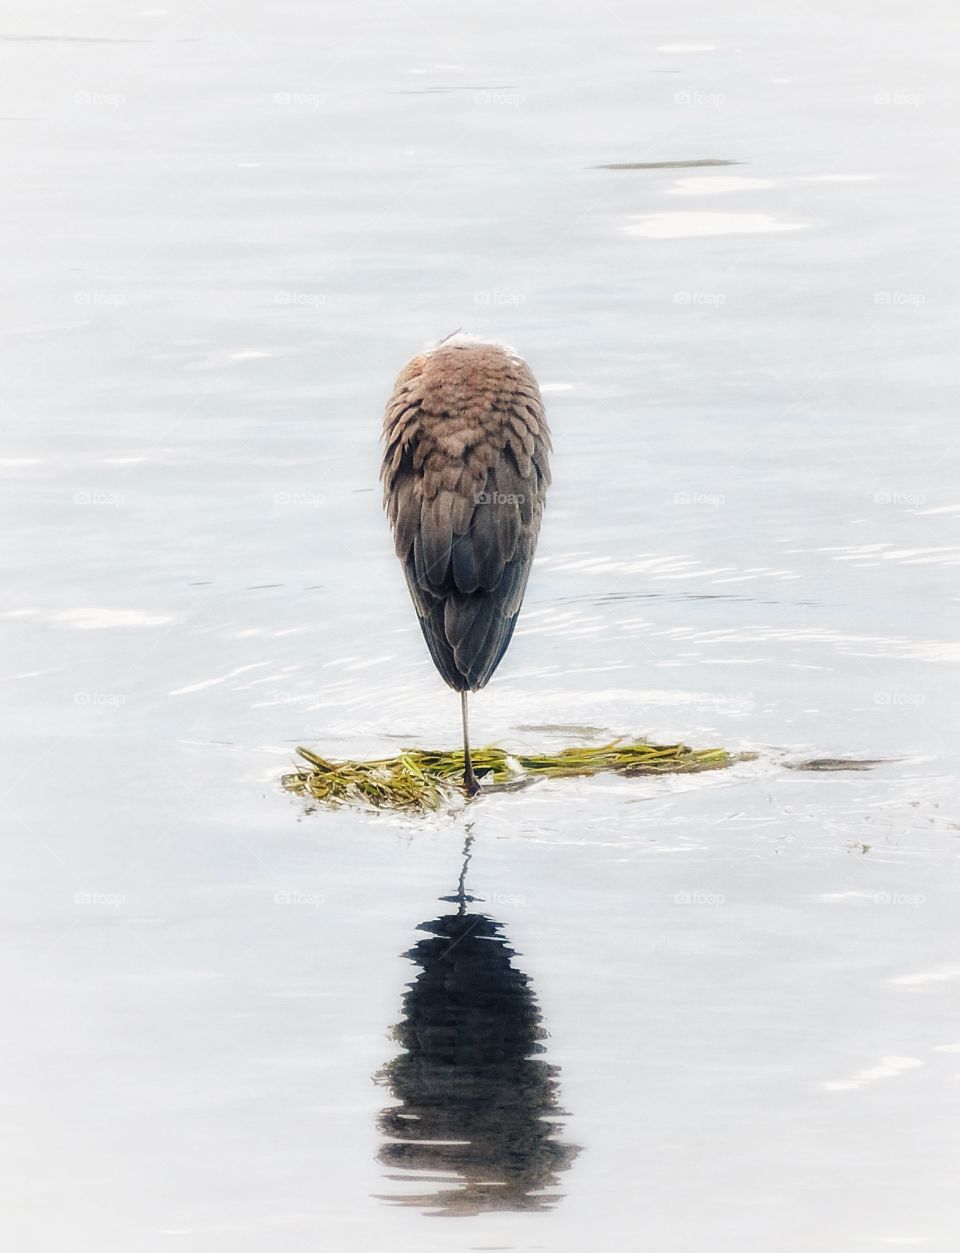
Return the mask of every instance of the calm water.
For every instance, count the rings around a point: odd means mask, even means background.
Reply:
[[[11,1248],[78,1253],[342,1253],[610,1248],[848,1253],[957,1248],[960,1044],[956,740],[958,495],[951,304],[956,292],[955,78],[938,14],[887,4],[685,4],[507,5],[239,3],[163,8],[15,3],[2,20],[3,256],[3,723],[4,1237]],[[521,629],[494,683],[474,704],[475,738],[522,748],[634,733],[758,751],[757,761],[696,779],[557,781],[426,822],[305,811],[277,786],[298,742],[345,757],[457,742],[457,705],[427,659],[379,508],[377,440],[384,396],[408,355],[458,326],[516,344],[542,381],[555,433],[555,481]],[[881,759],[866,772],[809,772],[784,765],[825,756]]]

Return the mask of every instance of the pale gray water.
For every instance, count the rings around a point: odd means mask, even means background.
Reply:
[[[841,1253],[957,1248],[960,1062],[956,732],[958,497],[950,303],[956,292],[955,77],[940,13],[886,4],[649,4],[454,6],[377,2],[328,10],[295,3],[152,7],[14,3],[2,20],[3,255],[4,785],[4,1245],[65,1253],[229,1253],[620,1248]],[[522,627],[495,681],[473,707],[476,738],[521,748],[629,732],[760,751],[757,762],[694,779],[565,781],[483,801],[464,817],[411,822],[304,811],[277,787],[297,742],[348,757],[457,741],[457,706],[427,659],[379,509],[377,435],[384,396],[407,355],[458,326],[514,342],[542,380],[555,432],[555,481]],[[414,984],[421,924],[454,914],[467,826],[472,837],[461,981]],[[420,1175],[397,1162],[394,1109],[476,1149],[469,1193],[434,1168],[474,1150],[442,1142]],[[441,1031],[399,1078],[385,1074],[404,1012]],[[892,759],[864,773],[791,772],[782,763],[827,755]],[[505,1208],[439,1222],[428,1210],[478,1210],[494,1195]],[[603,169],[705,160],[732,165]]]

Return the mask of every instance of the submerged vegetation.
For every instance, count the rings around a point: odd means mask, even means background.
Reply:
[[[463,751],[407,750],[395,757],[365,761],[330,761],[301,746],[296,751],[305,763],[282,778],[283,787],[292,792],[329,805],[351,804],[385,810],[424,812],[440,809],[462,797]],[[471,751],[473,766],[485,792],[509,790],[541,778],[588,777],[605,771],[624,776],[688,773],[724,768],[754,755],[732,754],[720,748],[694,750],[683,744],[657,745],[642,740],[626,743],[617,741],[601,746],[571,747],[556,753],[509,753],[495,746]]]

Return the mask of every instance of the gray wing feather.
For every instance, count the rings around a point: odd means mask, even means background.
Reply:
[[[456,690],[483,688],[496,669],[512,637],[531,568],[549,476],[548,462],[549,438],[538,397],[525,397],[524,414],[514,409],[504,417],[501,444],[488,467],[484,492],[476,493],[475,465],[469,458],[443,462],[429,459],[426,441],[417,438],[419,414],[415,404],[394,410],[384,461],[385,499],[397,549],[428,649],[443,679]]]

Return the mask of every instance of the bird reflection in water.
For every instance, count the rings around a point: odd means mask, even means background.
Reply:
[[[458,904],[457,911],[420,924],[418,930],[428,933],[406,954],[421,970],[404,995],[402,1020],[392,1033],[404,1051],[379,1074],[399,1104],[382,1112],[378,1123],[386,1140],[378,1156],[394,1181],[426,1185],[430,1191],[381,1197],[437,1215],[466,1216],[492,1210],[543,1211],[557,1205],[559,1177],[581,1150],[556,1138],[560,1120],[558,1068],[540,1058],[546,1033],[528,977],[511,963],[515,954],[504,937],[501,924],[488,915],[467,909],[476,899],[466,893],[465,880],[472,837],[468,836],[458,892],[442,900]]]

